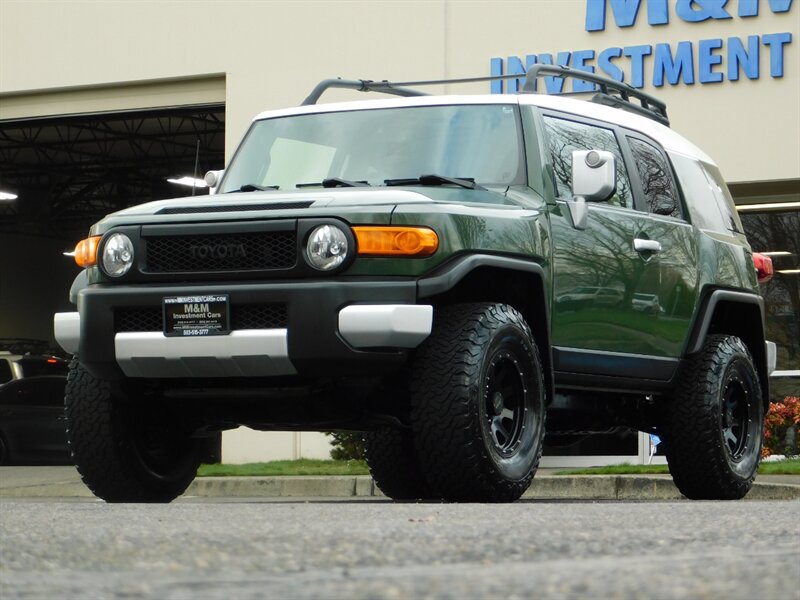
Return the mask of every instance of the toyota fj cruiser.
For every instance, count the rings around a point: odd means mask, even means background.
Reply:
[[[711,158],[670,129],[663,103],[623,83],[567,68],[536,65],[526,76],[523,94],[431,97],[413,89],[427,82],[323,81],[300,107],[259,114],[224,172],[207,174],[216,196],[150,202],[115,213],[96,223],[75,251],[81,271],[69,294],[78,311],[55,315],[56,338],[74,355],[65,396],[70,449],[84,481],[96,495],[109,501],[171,501],[194,479],[204,439],[240,425],[262,430],[363,430],[369,467],[379,487],[391,498],[513,502],[529,487],[540,460],[545,432],[556,441],[624,425],[660,435],[676,486],[689,498],[739,499],[750,490],[758,466],[774,346],[766,341],[754,258],[721,173]],[[531,93],[540,77],[576,77],[596,85],[591,101]],[[315,105],[329,87],[383,92],[399,99]],[[757,257],[760,270],[768,271],[768,260]]]

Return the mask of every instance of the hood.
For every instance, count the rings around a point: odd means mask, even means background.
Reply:
[[[244,212],[249,220],[269,218],[292,218],[300,216],[334,216],[339,212],[343,215],[354,212],[385,213],[387,220],[397,205],[443,203],[481,205],[491,208],[518,209],[527,205],[520,194],[508,193],[505,187],[492,190],[458,188],[454,187],[415,186],[411,187],[370,187],[251,192],[159,200],[135,206],[110,214],[92,228],[93,234],[101,234],[116,225],[212,220],[218,221],[241,219]]]

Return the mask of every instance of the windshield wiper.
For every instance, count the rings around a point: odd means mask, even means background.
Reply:
[[[453,185],[469,189],[484,190],[487,189],[475,183],[474,178],[452,178],[434,174],[426,174],[416,178],[387,179],[383,182],[388,186],[402,186],[417,185],[430,186]]]
[[[279,186],[275,185],[271,186],[262,186],[254,184],[243,184],[240,188],[236,190],[232,190],[228,193],[244,192],[261,191],[274,190],[278,190]]]
[[[310,183],[301,183],[296,185],[296,188],[317,187],[331,188],[340,187],[368,187],[371,185],[366,181],[356,181],[339,178],[326,178],[320,182]]]

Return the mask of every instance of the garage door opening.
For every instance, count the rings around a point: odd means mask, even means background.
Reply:
[[[197,174],[201,180],[207,170],[224,168],[225,110],[222,102],[169,108],[0,121],[0,191],[5,193],[0,204],[0,338],[47,340],[52,343],[52,316],[54,312],[70,309],[66,293],[79,268],[62,253],[70,251],[78,240],[85,237],[91,224],[111,212],[154,200],[192,195],[193,187],[170,182]],[[196,195],[208,193],[205,188],[193,188]],[[54,353],[64,353],[53,346]]]

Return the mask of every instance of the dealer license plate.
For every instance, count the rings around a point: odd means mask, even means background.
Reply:
[[[163,298],[164,336],[179,336],[183,337],[197,336],[225,335],[230,333],[229,320],[229,295],[207,295],[203,296],[187,296],[167,297]]]

